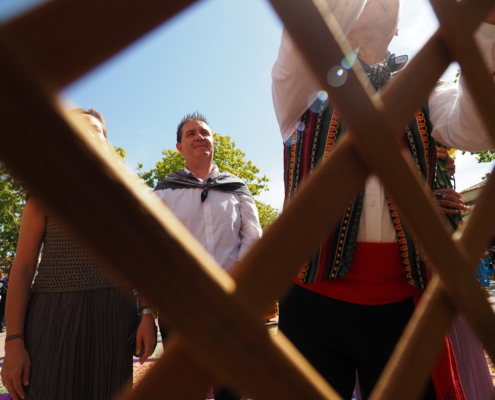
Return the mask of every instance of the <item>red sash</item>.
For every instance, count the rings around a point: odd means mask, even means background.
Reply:
[[[408,284],[399,248],[398,242],[386,243],[377,243],[357,242],[350,270],[346,276],[335,279],[305,284],[295,281],[303,287],[319,294],[339,300],[357,304],[370,305],[388,304],[401,301],[413,296],[420,296],[422,292]]]

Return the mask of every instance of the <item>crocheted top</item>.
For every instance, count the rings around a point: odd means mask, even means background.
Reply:
[[[122,286],[114,279],[98,259],[87,248],[65,225],[60,219],[48,215],[46,222],[46,226],[42,256],[31,292],[35,293],[50,292],[62,292],[91,290]]]

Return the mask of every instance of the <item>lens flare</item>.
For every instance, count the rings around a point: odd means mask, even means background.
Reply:
[[[303,132],[305,130],[305,126],[304,122],[300,121],[298,121],[295,125],[295,127],[296,131],[301,132]]]
[[[318,99],[320,102],[324,102],[328,100],[328,93],[325,91],[322,91],[318,92]]]
[[[347,55],[346,56],[342,61],[341,64],[345,69],[350,70],[354,64],[357,59],[359,50],[359,48],[357,48]]]
[[[308,107],[312,112],[316,113],[320,113],[324,111],[325,111],[328,106],[328,93],[324,91],[320,91],[313,93],[308,99]]]
[[[347,80],[348,74],[347,70],[343,68],[339,65],[339,66],[332,67],[329,71],[327,75],[327,82],[333,87],[339,87],[343,85]]]

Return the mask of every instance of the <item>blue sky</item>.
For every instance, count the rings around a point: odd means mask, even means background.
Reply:
[[[206,115],[214,131],[231,137],[261,171],[270,178],[270,191],[261,195],[259,199],[281,209],[283,198],[282,144],[271,101],[271,69],[277,55],[282,25],[266,0],[203,0],[148,35],[65,89],[60,98],[74,106],[97,108],[107,119],[110,143],[126,148],[127,161],[133,167],[142,162],[146,171],[161,159],[163,148],[175,149],[175,127],[185,113],[198,110]],[[392,43],[390,50],[398,54],[407,54],[412,58],[436,29],[437,22],[427,0],[404,0],[401,13],[400,34]],[[458,163],[457,182],[460,190],[478,182],[485,173],[491,170],[491,165],[478,165],[469,157],[460,157]],[[39,0],[1,0],[0,5],[0,22],[40,2]],[[447,80],[453,79],[458,66],[452,66],[443,77]]]

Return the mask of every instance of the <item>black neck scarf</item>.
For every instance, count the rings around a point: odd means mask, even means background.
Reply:
[[[207,198],[210,189],[236,194],[240,194],[252,197],[251,193],[245,183],[241,179],[234,175],[229,173],[221,173],[215,178],[210,178],[202,181],[191,173],[182,170],[171,174],[157,184],[154,190],[173,189],[186,189],[197,188],[202,189],[201,196],[201,201],[204,202]]]
[[[370,66],[360,59],[358,59],[364,71],[368,77],[373,86],[377,91],[388,82],[393,74],[403,69],[408,61],[408,56],[406,55],[396,57],[395,54],[389,53],[387,57],[383,62]]]

